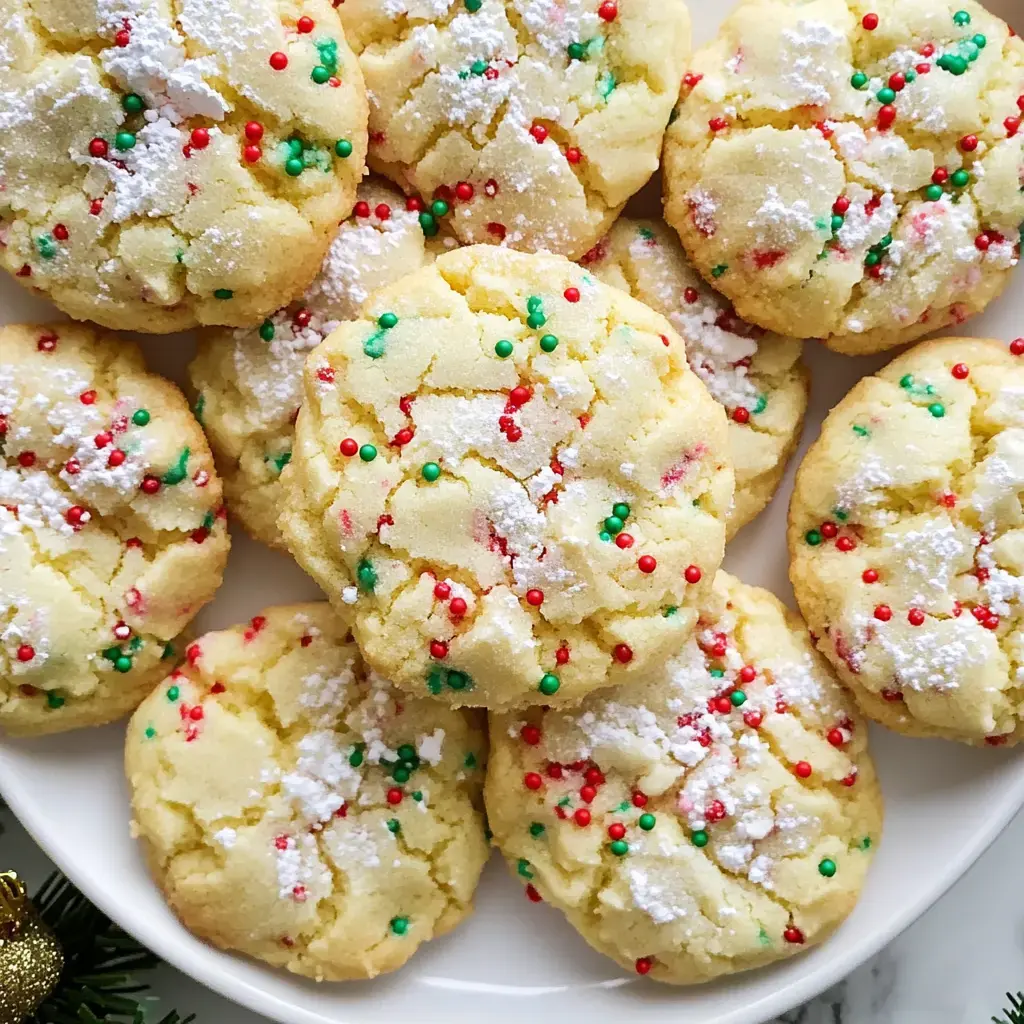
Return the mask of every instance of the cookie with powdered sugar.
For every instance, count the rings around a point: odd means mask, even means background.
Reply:
[[[716,400],[725,407],[730,420],[729,431],[730,452],[736,475],[736,494],[727,523],[730,537],[763,510],[777,489],[789,460],[798,442],[808,400],[809,374],[800,357],[802,342],[765,331],[740,319],[726,299],[709,287],[690,265],[676,235],[661,222],[620,218],[606,237],[579,262],[602,280],[630,292],[633,296],[666,316],[685,341],[688,362]]]
[[[857,354],[887,349],[964,320],[984,309],[1005,287],[1018,260],[1024,199],[1019,176],[1024,159],[1024,44],[1005,23],[971,0],[747,0],[727,17],[716,39],[693,57],[665,148],[665,213],[700,273],[734,303],[739,315],[767,329],[799,338],[819,338],[836,351]]]
[[[495,841],[532,898],[555,905],[592,946],[634,972],[673,984],[692,984],[785,959],[826,938],[851,913],[861,890],[880,835],[882,800],[867,747],[867,727],[823,657],[813,650],[802,621],[769,593],[720,572],[694,635],[665,666],[632,684],[589,696],[579,707],[490,716],[491,755],[484,797]]]
[[[472,909],[473,893],[488,853],[480,798],[486,751],[483,722],[472,714],[405,697],[365,667],[345,619],[335,615],[325,602],[268,608],[245,625],[206,634],[187,649],[185,662],[138,708],[127,734],[126,768],[132,793],[133,827],[157,883],[186,927],[214,944],[321,981],[372,977],[399,968],[428,940],[455,927]]]
[[[1024,337],[1007,345],[989,340],[951,338],[923,343],[857,384],[830,414],[799,469],[790,510],[790,573],[796,597],[818,644],[869,716],[900,732],[999,746],[1024,739],[1024,716],[1021,712],[1024,566]]]
[[[339,221],[350,213],[365,163],[368,107],[362,77],[331,0],[237,0],[83,0],[76,2],[4,0],[0,8],[0,264],[21,283],[45,294],[70,315],[120,329],[168,333],[202,324],[249,325],[301,294],[315,274]]]
[[[689,15],[681,0],[348,0],[339,9],[349,41],[358,55],[370,98],[370,165],[425,201],[424,213],[435,230],[440,220],[464,243],[495,243],[529,251],[548,250],[575,258],[587,251],[610,225],[626,200],[640,189],[658,167],[663,136],[690,47]]]
[[[537,702],[573,703],[595,688],[633,679],[664,662],[689,633],[723,554],[726,516],[733,493],[725,414],[687,364],[683,343],[664,317],[561,257],[479,245],[444,253],[430,266],[372,294],[357,319],[343,323],[307,358],[292,458],[283,473],[280,527],[290,551],[339,609],[352,606],[357,636],[369,663],[405,690],[453,703],[505,709]]]
[[[196,358],[190,366],[190,379],[197,394],[195,408],[208,434],[223,477],[230,511],[255,538],[274,546],[283,545],[277,525],[281,496],[278,484],[282,470],[291,457],[295,420],[301,400],[301,371],[307,355],[342,321],[355,316],[370,292],[426,265],[455,241],[425,237],[416,209],[408,209],[405,198],[393,187],[378,179],[362,183],[352,216],[342,224],[327,253],[319,274],[300,299],[268,317],[256,328],[203,331]]]
[[[0,730],[32,735],[107,723],[131,712],[167,670],[176,638],[219,588],[230,547],[221,486],[206,439],[177,387],[147,370],[137,345],[125,338],[66,322],[47,325],[10,325],[0,328]]]

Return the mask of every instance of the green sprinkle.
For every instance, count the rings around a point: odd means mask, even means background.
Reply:
[[[416,750],[411,744],[403,744],[397,748],[397,754],[400,760],[407,761],[412,761],[416,756]]]
[[[423,465],[421,472],[423,478],[428,482],[435,482],[439,477],[442,471],[436,462],[429,462]]]
[[[613,505],[613,515],[624,521],[628,518],[631,512],[630,506],[624,502],[619,502]]]
[[[936,63],[941,68],[956,76],[960,76],[964,74],[968,67],[968,61],[962,57],[955,55],[943,55]]]
[[[353,147],[351,142],[345,139],[341,139],[336,141],[334,148],[336,155],[341,158],[347,158],[353,153]]]
[[[201,423],[206,400],[204,394],[200,393],[195,402],[193,408],[193,412],[197,420]]]
[[[392,770],[392,779],[399,784],[403,784],[408,782],[411,774],[408,768],[398,765]]]
[[[805,542],[811,546],[817,546],[821,544],[822,540],[822,536],[819,530],[815,529],[810,529],[805,534]]]
[[[66,703],[65,698],[56,691],[47,691],[47,701],[48,707],[55,710],[60,708]]]
[[[546,830],[545,825],[539,822],[533,822],[529,827],[530,835],[535,838],[544,834]]]
[[[889,87],[881,88],[876,95],[879,102],[885,105],[893,103],[895,101],[896,95],[895,91]]]
[[[599,539],[604,542],[611,542],[612,538],[611,534],[606,531],[602,530],[599,534]]]
[[[767,406],[768,400],[764,394],[758,396],[752,413],[756,415],[757,414],[763,413]]]
[[[121,654],[121,649],[117,646],[105,649],[102,653],[105,659],[112,662],[116,660]]]
[[[264,320],[259,329],[259,334],[262,340],[268,342],[272,341],[275,335],[275,327],[272,321],[269,318]]]
[[[943,195],[943,190],[941,186],[937,184],[928,185],[924,191],[925,197],[928,201],[935,202],[940,201]]]
[[[325,84],[331,76],[327,68],[321,65],[318,65],[313,68],[310,76],[313,82],[317,84]]]
[[[747,696],[744,691],[737,689],[730,694],[730,701],[734,707],[740,707],[746,702]]]
[[[656,819],[654,815],[649,813],[644,813],[639,817],[638,822],[639,827],[644,831],[650,831],[656,826]]]
[[[973,62],[977,60],[980,54],[979,48],[974,45],[973,42],[967,42],[962,44],[961,45],[961,52],[966,55],[968,61]]]
[[[287,466],[290,461],[293,453],[289,450],[281,453],[271,458],[270,460],[275,467],[278,473],[282,472],[285,466]]]
[[[413,799],[417,802],[421,802],[423,798],[422,792],[417,790],[411,794]]]
[[[487,69],[488,65],[486,61],[480,60],[474,61],[470,68],[471,74],[478,76],[483,75]]]
[[[717,279],[724,275],[728,268],[728,264],[720,264],[714,267],[713,267],[711,272],[713,277]]]
[[[893,238],[891,234],[886,234],[877,244],[878,248],[885,249],[889,248],[892,244]]]
[[[440,219],[447,215],[449,211],[449,204],[445,201],[441,199],[437,199],[432,202],[431,207],[431,212],[435,218]]]
[[[391,312],[386,312],[379,317],[377,322],[379,327],[386,330],[393,328],[397,325],[398,321],[397,315]]]
[[[503,359],[509,357],[513,351],[513,345],[511,341],[505,340],[500,340],[495,345],[495,352],[498,357]]]
[[[912,374],[907,374],[902,376],[899,382],[899,386],[904,389],[910,389],[914,383],[914,378]]]
[[[165,660],[173,656],[175,652],[173,644],[168,642],[164,646],[161,656],[161,660]]]
[[[943,418],[946,410],[943,404],[937,402],[929,405],[928,408],[929,413],[935,418]]]
[[[418,218],[421,229],[423,233],[426,237],[434,237],[439,231],[439,226],[431,213],[425,211],[420,213]]]
[[[285,168],[286,172],[289,176],[296,177],[300,175],[304,169],[304,163],[302,159],[298,157],[289,157],[285,164]]]
[[[958,10],[953,16],[954,23],[959,26],[964,26],[971,23],[971,15],[965,10]]]
[[[41,235],[36,238],[35,242],[40,255],[44,260],[50,260],[54,258],[58,250],[57,245],[51,235]]]
[[[904,73],[905,80],[908,84],[914,82],[918,76],[916,70],[912,69],[907,69]]]
[[[819,873],[824,877],[829,878],[834,877],[837,871],[837,866],[835,862],[828,858],[826,858],[821,860],[818,866]]]
[[[173,486],[181,483],[187,477],[187,466],[190,453],[190,449],[186,447],[181,452],[176,462],[161,478],[161,482],[166,485]]]
[[[474,754],[471,752],[465,755],[463,764],[466,769],[474,769],[477,765],[477,760]]]
[[[171,702],[175,702],[179,699],[180,693],[178,686],[171,686],[166,692],[167,699]]]
[[[567,48],[567,52],[570,59],[575,60],[582,60],[586,54],[586,47],[583,43],[577,42],[572,42]]]
[[[842,522],[848,521],[849,513],[847,510],[837,507],[832,510],[832,513],[835,518]]]
[[[558,347],[558,338],[551,334],[547,334],[542,336],[539,343],[541,350],[546,353],[551,353]]]
[[[219,288],[214,290],[213,294],[216,299],[221,300],[228,300],[233,298],[233,290],[225,288]]]
[[[764,928],[762,927],[759,932],[758,938],[760,943],[765,946],[770,946],[772,943],[770,938]]]
[[[301,157],[303,152],[304,146],[301,139],[294,137],[287,141],[288,150],[291,157]]]
[[[546,696],[550,696],[556,693],[560,687],[560,680],[554,675],[550,673],[546,673],[542,677],[538,686],[538,690]]]
[[[359,562],[357,569],[357,577],[359,588],[365,592],[373,592],[378,580],[377,574],[372,564],[369,560],[364,559]]]
[[[882,257],[878,252],[869,251],[865,257],[864,261],[864,265],[870,267],[878,265],[881,261]]]
[[[867,836],[860,841],[859,845],[859,849],[866,851],[871,848],[872,842],[871,837]]]
[[[438,666],[431,669],[427,679],[427,686],[430,693],[434,695],[439,695],[443,687],[442,675],[442,671]]]
[[[148,739],[153,739],[156,735],[156,729],[151,725],[146,728],[144,735]]]
[[[386,351],[386,345],[385,332],[379,329],[365,340],[363,346],[363,351],[365,355],[372,359],[376,359],[382,357]]]
[[[396,818],[388,819],[387,826],[388,830],[393,834],[398,834],[401,829],[401,822]]]
[[[868,76],[862,72],[856,72],[851,79],[851,84],[855,89],[860,90],[864,89],[867,85],[869,80]]]
[[[525,859],[519,859],[517,863],[517,873],[522,877],[528,879],[533,879],[534,875],[531,869],[530,862]]]
[[[372,462],[377,456],[377,450],[375,446],[371,444],[363,444],[359,450],[359,457],[364,462]]]
[[[627,842],[623,840],[616,840],[609,844],[609,850],[616,856],[620,857],[626,855],[629,851],[629,846]]]
[[[606,100],[616,88],[618,83],[615,76],[611,71],[607,71],[600,79],[597,85],[597,89],[602,98]]]
[[[132,149],[136,144],[136,138],[135,134],[128,132],[118,132],[115,136],[115,147],[121,151],[126,151]]]
[[[691,833],[691,841],[694,846],[701,848],[707,846],[709,839],[707,832],[703,830],[699,830]]]
[[[126,655],[120,655],[114,662],[114,666],[115,670],[121,673],[126,673],[130,671],[132,667],[132,659]]]
[[[613,515],[606,518],[603,524],[606,531],[612,535],[616,535],[622,531],[624,527],[624,522],[620,517]]]
[[[141,112],[144,108],[144,102],[140,96],[134,93],[130,93],[122,97],[122,106],[126,113],[131,114],[136,114]]]
[[[406,934],[408,930],[409,922],[408,918],[404,917],[395,917],[391,919],[389,927],[392,933],[398,936],[402,936]]]
[[[148,410],[144,408],[140,408],[135,411],[132,416],[132,421],[134,425],[142,427],[147,426],[151,419],[151,416]]]
[[[966,186],[970,183],[970,175],[968,171],[964,169],[959,169],[951,175],[950,180],[953,186],[957,188],[962,188]]]
[[[536,310],[530,312],[527,318],[527,325],[532,329],[538,329],[546,324],[546,318],[540,310]]]
[[[464,0],[464,5],[467,11],[471,13],[476,13],[482,6],[482,0]]]
[[[356,768],[360,767],[364,760],[364,755],[360,745],[357,745],[349,756],[348,761],[351,767]]]
[[[866,427],[859,425],[855,425],[851,428],[855,434],[860,437],[866,437],[870,436],[870,431]]]
[[[709,675],[714,678],[724,678],[724,670],[720,668],[715,668],[710,670]]]
[[[465,689],[469,683],[469,677],[466,673],[456,670],[449,670],[447,674],[447,684],[449,688],[456,691],[460,691]]]
[[[677,614],[678,610],[677,606],[667,606],[663,611],[663,617],[671,617]]]
[[[527,311],[530,313],[541,311],[543,307],[543,300],[538,296],[530,296],[527,301]]]
[[[319,54],[321,62],[326,69],[333,75],[338,69],[338,43],[333,37],[314,43]]]
[[[987,44],[987,37],[980,33],[973,36],[972,40],[975,46],[979,49],[984,49]]]
[[[834,214],[831,218],[831,229],[834,234],[841,229],[846,219],[842,215]]]

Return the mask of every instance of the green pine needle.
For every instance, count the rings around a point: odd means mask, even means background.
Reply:
[[[1018,992],[1015,997],[1012,993],[1007,993],[1007,998],[1010,1004],[1010,1008],[1004,1011],[1004,1017],[992,1017],[993,1024],[1024,1024],[1024,992]]]
[[[183,1018],[173,1010],[158,1021],[151,1021],[137,996],[149,990],[149,985],[135,977],[136,972],[152,970],[160,960],[102,914],[64,876],[55,873],[43,885],[34,898],[35,905],[43,922],[52,929],[64,952],[65,966],[58,986],[26,1024],[148,1024],[190,1024],[194,1016]]]

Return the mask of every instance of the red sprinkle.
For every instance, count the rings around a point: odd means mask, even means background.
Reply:
[[[868,31],[873,31],[878,27],[879,21],[879,16],[875,13],[868,13],[863,16],[862,21],[863,28]]]
[[[259,161],[262,156],[262,150],[260,146],[253,144],[243,147],[243,159],[248,163],[254,163]]]
[[[837,728],[831,728],[828,732],[826,736],[828,742],[835,747],[841,747],[846,741],[845,735],[841,729]]]
[[[653,965],[653,959],[650,957],[641,957],[636,960],[635,965],[636,974],[643,976],[647,975],[650,971]]]
[[[579,289],[572,287],[567,287],[564,292],[563,295],[566,300],[571,303],[578,303],[581,297]]]
[[[573,817],[576,824],[580,827],[588,827],[592,820],[592,816],[590,811],[585,808],[579,808],[574,812]]]
[[[447,601],[451,594],[451,588],[446,582],[439,582],[434,585],[433,592],[435,598],[442,601]]]
[[[142,491],[149,495],[155,495],[161,488],[161,482],[159,477],[148,475],[144,477],[140,486]]]
[[[452,599],[450,606],[450,614],[453,619],[458,619],[463,617],[467,610],[467,604],[464,599],[457,597]]]
[[[17,650],[17,655],[18,661],[24,663],[33,660],[36,652],[32,646],[27,644],[21,644]]]
[[[544,126],[536,122],[529,130],[530,134],[538,144],[543,143],[548,137],[548,129]]]
[[[697,302],[699,295],[698,291],[691,287],[687,287],[684,291],[684,299],[689,305]]]
[[[527,896],[530,901],[536,903],[542,902],[543,898],[537,890],[532,884],[527,884],[525,891]]]
[[[803,944],[805,941],[805,937],[801,930],[793,926],[789,926],[784,930],[783,937],[786,942],[793,944]]]
[[[565,151],[566,160],[572,165],[576,165],[580,163],[582,159],[582,152],[576,147],[568,147]]]
[[[943,167],[939,167],[933,172],[932,179],[933,183],[941,185],[946,183],[949,178],[949,173],[947,169]]]
[[[880,621],[885,622],[889,621],[892,616],[892,612],[889,606],[884,604],[880,604],[874,608],[874,617]]]
[[[852,538],[844,535],[836,539],[836,548],[843,552],[849,552],[855,549],[856,545]]]
[[[533,724],[526,724],[521,728],[520,735],[523,741],[529,745],[538,745],[541,739],[541,731],[539,727]]]
[[[748,727],[755,729],[759,728],[763,720],[763,716],[761,712],[757,711],[751,711],[744,713],[743,720]]]
[[[747,683],[753,682],[757,673],[755,668],[750,665],[746,665],[741,668],[739,675],[742,682]]]
[[[601,19],[607,22],[615,21],[618,13],[618,8],[614,0],[604,0],[598,8],[598,14]]]
[[[689,565],[684,572],[684,577],[687,583],[694,584],[700,582],[702,575],[700,568],[694,565]]]
[[[403,794],[402,790],[396,787],[393,787],[388,790],[386,797],[387,801],[390,805],[398,805],[403,800]]]
[[[248,140],[255,143],[261,141],[264,134],[264,129],[261,123],[254,121],[248,121],[245,126],[245,135]]]
[[[283,71],[288,65],[288,58],[286,54],[279,51],[270,54],[269,63],[272,69],[276,71]]]
[[[610,838],[617,841],[623,839],[627,833],[624,825],[620,823],[614,823],[608,827],[607,832]]]
[[[1009,346],[1010,353],[1017,356],[1024,354],[1024,337],[1014,339]]]
[[[346,438],[340,443],[339,447],[341,454],[347,457],[353,457],[358,451],[359,445],[353,438]]]
[[[801,761],[794,764],[793,771],[797,777],[805,779],[810,777],[813,770],[811,765],[805,761]]]
[[[615,660],[623,664],[627,664],[633,659],[633,651],[627,644],[619,644],[614,648],[613,655]]]
[[[615,538],[615,545],[621,549],[629,549],[634,543],[634,539],[632,535],[627,533],[619,533]]]
[[[527,591],[526,596],[526,600],[528,604],[534,607],[538,607],[544,602],[544,595],[542,591],[538,589],[532,589]]]
[[[205,148],[209,145],[210,137],[208,130],[200,127],[192,130],[190,137],[191,146],[196,149],[201,149]]]
[[[382,221],[385,221],[389,219],[391,212],[389,205],[383,203],[376,205],[374,212],[378,219]]]
[[[102,158],[108,155],[108,144],[104,139],[97,137],[91,140],[88,147],[90,155],[96,158]]]
[[[632,804],[639,808],[645,807],[648,802],[648,797],[642,791],[635,791],[632,795]]]
[[[962,150],[968,152],[974,152],[978,147],[979,141],[976,135],[968,134],[961,138],[959,145]]]
[[[464,202],[468,202],[473,198],[475,190],[472,185],[466,182],[460,182],[456,184],[455,193],[456,198]]]
[[[1016,136],[1021,128],[1022,118],[1018,116],[1010,116],[1005,119],[1003,124],[1007,132],[1007,137],[1011,138]]]
[[[30,468],[35,464],[36,458],[34,451],[24,451],[18,454],[17,460],[20,466],[24,468]]]
[[[709,127],[712,132],[719,132],[729,128],[729,123],[726,117],[721,116],[717,116],[709,121]]]
[[[363,218],[368,218],[370,215],[370,208],[368,203],[364,201],[358,201],[353,208],[353,212],[356,217]]]
[[[925,614],[921,609],[915,608],[911,608],[908,612],[908,622],[914,626],[919,626],[923,624],[925,620]]]
[[[539,790],[543,784],[543,778],[537,773],[533,772],[529,772],[524,775],[523,781],[526,788],[534,791]]]
[[[956,363],[951,369],[951,373],[954,378],[960,380],[966,379],[969,375],[969,369],[967,365],[963,363]]]
[[[638,560],[637,564],[640,571],[646,574],[654,573],[657,565],[656,559],[650,555],[643,555]]]
[[[879,577],[878,571],[872,568],[867,568],[862,574],[863,583],[870,584],[876,583]]]
[[[315,25],[313,19],[307,16],[304,16],[299,18],[296,24],[296,28],[299,33],[307,34],[312,32]]]
[[[566,646],[563,645],[558,648],[555,653],[555,660],[557,665],[561,666],[567,664],[570,659],[570,649]]]
[[[434,640],[430,642],[429,649],[431,657],[441,660],[447,657],[448,651],[448,647],[447,643],[441,640]]]
[[[845,196],[841,196],[833,203],[833,213],[840,215],[845,215],[848,211],[851,205],[851,200]]]
[[[110,453],[108,457],[107,463],[110,468],[115,468],[123,464],[127,457],[125,451],[118,449],[113,449]]]
[[[749,422],[750,416],[749,410],[741,406],[733,410],[732,415],[732,419],[736,422],[742,424]]]
[[[526,387],[521,385],[512,389],[509,394],[509,401],[514,407],[518,408],[527,403],[532,398],[532,392]]]
[[[879,109],[877,122],[880,129],[885,130],[891,127],[897,118],[897,110],[892,104],[886,104]]]

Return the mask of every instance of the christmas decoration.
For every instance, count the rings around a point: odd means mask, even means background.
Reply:
[[[58,941],[48,927],[41,922],[28,898],[23,884],[14,872],[2,872],[0,876],[0,1024],[17,1024],[31,1014],[50,995],[60,978],[64,960]]]
[[[1010,1004],[1010,1008],[1004,1011],[1004,1016],[992,1018],[993,1024],[1024,1024],[1024,992],[1018,992],[1016,996],[1007,992],[1007,998]]]

